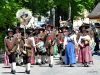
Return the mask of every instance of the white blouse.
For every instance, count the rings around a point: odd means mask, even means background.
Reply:
[[[77,40],[76,39],[77,35],[73,34],[73,35],[67,37],[66,35],[64,39],[63,47],[65,50],[65,46],[67,45],[69,39],[73,40],[74,43],[77,44]]]

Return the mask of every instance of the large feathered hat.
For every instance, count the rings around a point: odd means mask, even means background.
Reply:
[[[18,10],[16,14],[16,18],[20,20],[23,15],[27,15],[26,19],[30,19],[32,16],[32,12],[30,10],[26,9],[23,8],[23,9]]]

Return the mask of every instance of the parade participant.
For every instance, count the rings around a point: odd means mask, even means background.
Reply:
[[[59,41],[58,32],[59,31],[55,30],[54,37],[54,51],[53,54],[55,58],[58,54],[58,47]]]
[[[37,27],[34,32],[35,44],[36,46],[37,42],[38,44],[40,40],[39,35],[39,29]],[[39,58],[39,53],[37,48],[35,48],[35,63],[36,65],[40,64],[41,60]]]
[[[60,53],[60,61],[61,59],[61,52],[63,48],[62,42],[63,44],[62,39],[62,33],[60,27],[58,30],[58,36],[57,34],[58,40],[58,53]]]
[[[21,52],[20,51],[19,45],[21,38],[21,33],[19,29],[21,28],[16,27],[15,30],[14,38],[16,38],[17,43],[16,56],[16,64],[18,65],[22,65],[23,63],[23,59],[20,55]]]
[[[61,30],[58,35],[59,41],[58,47],[60,52],[60,60],[61,60],[64,65],[65,63],[65,59],[64,61],[65,57],[65,49],[63,47],[64,39],[66,31],[67,28],[68,30],[68,27],[60,27],[60,31]]]
[[[76,60],[75,47],[75,40],[76,40],[72,34],[70,34],[70,33],[67,29],[66,31],[65,35],[66,34],[64,39],[64,43],[65,55],[65,64],[70,65],[70,67],[73,67],[73,64],[76,64]]]
[[[89,65],[88,64],[93,61],[92,59],[90,47],[90,41],[91,39],[89,35],[88,36],[88,31],[84,30],[83,32],[82,30],[82,33],[79,39],[78,43],[80,47],[79,53],[78,60],[79,63],[83,63],[84,65],[84,67],[88,67]]]
[[[45,58],[44,57],[46,53],[46,48],[44,47],[44,43],[42,39],[40,37],[40,42],[36,44],[36,46],[38,50],[39,54],[39,58],[38,59],[40,60],[39,64],[45,64]]]
[[[94,32],[94,40],[96,43],[96,47],[95,45],[94,52],[97,53],[98,53],[99,49],[99,40],[98,33],[96,32]]]
[[[48,25],[47,28],[47,32],[46,45],[47,52],[49,56],[49,67],[53,67],[53,55],[54,45],[54,41],[53,37],[54,39],[53,35],[54,37],[53,30],[52,32],[53,26],[52,25]]]
[[[39,54],[41,58],[41,63],[44,64],[46,63],[46,54],[47,52],[45,46],[46,37],[46,33],[44,28],[40,28],[39,30],[39,34],[40,40],[38,44],[37,42],[38,51],[39,49]]]
[[[34,29],[32,29],[34,28],[30,29],[30,33],[29,37],[32,41],[33,46],[31,50],[32,50],[31,60],[31,64],[35,64],[35,57],[34,53],[36,48],[35,40],[34,36],[35,38],[34,33]]]
[[[31,60],[32,50],[31,50],[33,46],[32,40],[30,39],[29,34],[30,34],[29,31],[26,30],[26,33],[22,33],[22,40],[24,40],[20,42],[22,42],[21,52],[22,51],[24,63],[26,64],[26,71],[24,71],[28,74],[30,74],[30,72]]]
[[[4,39],[5,43],[5,49],[9,58],[9,63],[11,63],[11,73],[14,74],[16,73],[15,68],[16,70],[16,58],[15,54],[17,47],[16,42],[16,38],[14,38],[13,34],[13,30],[12,29],[8,29],[8,36]]]
[[[94,31],[91,31],[90,34],[91,39],[90,42],[90,46],[92,54],[93,57],[95,46],[96,46],[96,42],[94,40]]]
[[[78,57],[79,49],[78,45],[77,34],[79,34],[74,31],[76,30],[72,30],[72,33],[71,33],[73,36],[75,40],[74,39],[75,47],[76,59]]]
[[[5,50],[4,57],[4,64],[8,66],[9,66],[9,60],[7,52]],[[7,37],[7,35],[6,35],[4,41],[4,45],[6,45],[6,41],[5,40]]]

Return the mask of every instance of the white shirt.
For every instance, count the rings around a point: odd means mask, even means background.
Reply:
[[[36,44],[35,46],[35,41],[34,37],[33,37],[28,38],[32,40],[33,47],[34,46],[35,48]]]

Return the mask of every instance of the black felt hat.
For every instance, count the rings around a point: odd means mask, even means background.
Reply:
[[[68,26],[65,26],[57,28],[63,32],[64,28],[66,30],[64,31],[69,31],[69,27]]]
[[[82,24],[79,28],[79,30],[82,30],[83,28],[88,29],[90,26],[90,24]]]

